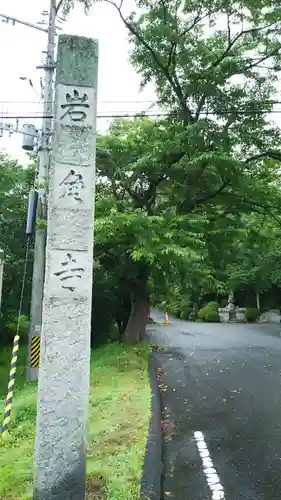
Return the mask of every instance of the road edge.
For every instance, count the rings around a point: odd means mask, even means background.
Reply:
[[[141,493],[140,498],[143,500],[161,500],[162,492],[162,443],[161,426],[162,416],[161,409],[160,392],[158,387],[156,359],[152,352],[149,358],[149,369],[151,393],[151,417],[149,425],[148,436],[142,476],[141,483]]]

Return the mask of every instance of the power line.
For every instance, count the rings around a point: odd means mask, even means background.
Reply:
[[[101,104],[128,104],[141,103],[139,104],[153,103],[158,104],[156,100],[105,100],[103,101],[97,101]],[[41,104],[41,100],[35,101],[13,101],[5,100],[1,101],[0,99],[0,104]],[[271,99],[267,100],[259,101],[260,104],[281,104],[281,101],[275,100],[269,100]]]
[[[4,115],[0,114],[0,118],[3,119],[44,119],[51,119],[54,117],[51,115],[20,115],[18,116],[6,114]]]
[[[145,117],[166,117],[179,116],[182,112],[169,112],[165,111],[153,112],[154,113],[141,111],[139,112],[134,110],[124,114],[119,113],[113,114],[97,114],[97,118],[102,119],[124,118]],[[199,115],[210,116],[217,116],[217,117],[225,115],[243,115],[266,114],[281,114],[281,109],[275,110],[258,109],[254,110],[231,110],[221,110],[216,112],[202,111]],[[3,115],[0,115],[2,119],[18,119],[16,120],[25,119],[50,119],[54,117],[51,115],[18,115],[7,114]]]
[[[100,103],[105,104],[129,104],[133,103],[147,104],[145,103],[151,104],[153,103],[157,104],[157,100],[101,100]],[[0,104],[40,104],[41,100],[36,101],[32,101],[26,100],[27,101],[16,100],[8,101],[10,100],[5,100],[1,101],[0,99]]]

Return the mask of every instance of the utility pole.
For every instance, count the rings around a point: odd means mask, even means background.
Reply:
[[[32,286],[32,292],[29,333],[28,342],[27,374],[27,380],[36,380],[38,377],[38,368],[30,368],[30,353],[33,335],[40,337],[42,317],[42,308],[44,284],[45,256],[46,234],[47,204],[47,199],[46,192],[48,176],[50,139],[52,130],[52,107],[53,96],[52,85],[54,68],[55,34],[55,24],[57,11],[56,6],[56,0],[50,0],[49,17],[48,27],[41,26],[1,13],[0,17],[5,22],[14,24],[18,23],[43,32],[48,34],[47,54],[45,70],[44,104],[41,143],[39,150],[38,192],[39,198],[37,217],[38,222],[36,231]]]
[[[55,42],[56,28],[55,24],[58,10],[56,6],[56,0],[50,0],[48,26],[44,27],[0,13],[0,18],[7,22],[12,22],[13,26],[18,23],[43,32],[48,33],[47,54],[46,61],[44,66],[39,66],[36,68],[45,70],[44,89],[44,97],[43,120],[41,142],[39,149],[39,165],[37,181],[38,191],[38,197],[37,220],[35,236],[34,262],[33,267],[32,290],[28,344],[27,369],[27,380],[38,380],[38,367],[31,367],[31,355],[32,343],[37,346],[41,336],[43,298],[44,290],[45,259],[47,226],[47,188],[49,172],[50,154],[52,127],[53,103],[53,78],[55,66],[54,56],[55,54]]]
[[[47,225],[47,195],[49,171],[52,128],[53,100],[53,78],[55,66],[54,55],[55,57],[55,42],[56,0],[50,0],[48,31],[48,38],[46,64],[43,67],[45,71],[44,92],[43,123],[42,130],[41,143],[39,147],[39,165],[37,181],[38,190],[37,222],[36,226],[32,286],[30,318],[28,341],[27,380],[38,380],[38,366],[31,366],[31,355],[32,345],[38,345],[41,335],[45,266],[45,260]]]

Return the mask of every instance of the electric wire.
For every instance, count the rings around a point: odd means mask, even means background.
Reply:
[[[176,117],[181,115],[180,111],[176,112],[170,111],[172,112],[162,111],[156,112],[134,111],[126,113],[119,112],[106,114],[104,113],[97,113],[97,119],[110,119],[143,117]],[[281,114],[281,109],[274,110],[262,109],[240,110],[230,109],[230,110],[206,111],[200,112],[200,116],[206,116],[204,117],[213,116],[218,117],[228,115],[258,115],[267,114],[271,115],[276,114]],[[6,114],[1,116],[2,119],[19,119],[17,120],[26,119],[51,119],[55,117],[52,115],[39,115],[41,114],[19,115]]]
[[[16,334],[19,335],[20,325],[20,321],[24,296],[25,284],[26,284],[27,270],[28,259],[30,246],[30,237],[27,238],[26,247],[26,251],[24,265],[22,283],[21,288],[21,292],[19,306],[17,324]]]

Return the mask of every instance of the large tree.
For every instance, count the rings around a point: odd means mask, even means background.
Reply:
[[[174,134],[181,137],[171,137],[168,146],[163,153],[175,165],[180,162],[185,164],[185,172],[178,180],[177,193],[191,204],[211,200],[218,194],[229,200],[229,204],[250,203],[256,209],[267,199],[260,199],[259,193],[253,200],[252,185],[244,193],[233,193],[233,187],[240,170],[248,175],[250,185],[254,178],[264,176],[265,169],[262,161],[267,155],[280,160],[281,156],[275,147],[280,141],[280,133],[274,124],[268,121],[267,113],[272,110],[280,66],[281,30],[281,8],[278,1],[256,0],[231,1],[219,0],[213,2],[206,0],[202,2],[171,0],[136,0],[137,11],[126,17],[122,12],[122,4],[109,0],[103,0],[114,6],[128,30],[132,49],[131,60],[141,77],[143,86],[152,81],[155,85],[158,101],[170,114],[170,121],[174,120],[175,126]],[[198,186],[194,190],[194,180]],[[265,202],[263,209],[268,208]]]
[[[281,7],[279,1],[253,0],[204,0],[200,3],[194,0],[136,0],[137,11],[141,10],[141,14],[134,12],[126,18],[122,13],[122,5],[112,0],[103,0],[115,7],[128,30],[133,47],[132,54],[132,62],[142,77],[144,85],[151,81],[155,83],[159,101],[166,107],[180,111],[186,124],[190,124],[197,120],[202,112],[225,117],[230,128],[229,122],[241,124],[241,115],[264,110],[266,102],[271,97],[272,87],[280,66],[280,47]]]
[[[129,319],[124,334],[124,339],[128,342],[138,341],[143,335],[147,317],[149,297],[149,279],[153,279],[155,283],[162,283],[171,278],[175,281],[199,273],[198,262],[202,262],[201,273],[203,273],[204,247],[202,235],[206,217],[202,214],[179,214],[177,208],[178,202],[170,188],[171,162],[169,155],[166,159],[163,153],[163,145],[171,136],[170,124],[164,121],[158,122],[146,118],[142,119],[116,121],[112,124],[108,134],[98,139],[98,159],[97,163],[99,179],[97,191],[96,212],[96,229],[95,248],[96,256],[106,269],[113,268],[123,290],[127,290],[131,301]]]
[[[25,232],[26,221],[29,189],[32,187],[34,176],[34,166],[23,167],[16,161],[4,154],[0,154],[0,246],[4,251],[5,259],[2,302],[1,310],[6,316],[10,314],[16,314],[18,310],[19,304],[27,240]],[[29,296],[30,276],[29,272],[26,291],[24,298],[24,312],[28,314],[29,310],[28,300]],[[29,265],[31,265],[32,256],[30,248]]]
[[[274,221],[256,214],[252,214],[242,218],[241,222],[240,231],[233,243],[232,260],[229,259],[225,269],[227,281],[231,289],[236,290],[246,288],[255,292],[257,305],[260,309],[260,292],[265,292],[271,289],[275,285],[280,287],[281,281],[280,227]]]
[[[208,243],[211,235],[216,234],[226,250],[226,226],[231,226],[232,233],[239,222],[240,213],[254,213],[274,218],[279,225],[280,196],[277,181],[278,176],[276,162],[264,159],[268,156],[279,160],[275,147],[280,141],[280,134],[276,126],[268,120],[266,113],[272,109],[280,61],[280,7],[275,1],[268,7],[268,2],[230,1],[181,2],[177,0],[140,0],[136,2],[138,12],[125,17],[122,12],[122,5],[106,0],[114,5],[128,30],[132,48],[131,61],[142,77],[142,86],[153,81],[156,89],[158,103],[168,111],[167,120],[145,132],[147,151],[135,141],[128,161],[125,143],[119,146],[120,161],[127,174],[125,181],[125,192],[134,198],[135,206],[145,210],[152,217],[155,210],[155,193],[161,191],[160,201],[170,206],[174,217],[205,217],[208,221],[204,228],[205,239]],[[140,192],[132,190],[131,181],[135,183]]]
[[[197,174],[203,152],[199,157],[198,149],[188,151],[190,162],[178,161],[177,154],[184,149],[191,128],[172,120],[153,121],[147,118],[132,120],[120,120],[112,124],[108,133],[98,139],[98,181],[96,211],[96,256],[106,271],[110,271],[117,279],[121,297],[128,304],[127,292],[131,300],[130,315],[125,334],[125,341],[137,341],[143,335],[149,297],[149,281],[152,280],[154,295],[171,295],[171,289],[176,287],[195,301],[207,292],[224,290],[223,283],[230,286],[234,283],[235,265],[241,268],[243,256],[257,254],[256,245],[249,234],[254,235],[263,220],[271,220],[271,228],[280,226],[278,209],[281,205],[277,165],[270,160],[267,165],[261,164],[253,176],[240,162],[231,159],[225,155],[225,161],[215,156],[204,173],[208,176],[208,183]],[[230,179],[226,193],[215,191],[216,169],[219,165],[222,175]],[[252,267],[258,267],[257,258]],[[260,234],[260,242],[264,241],[264,236]]]
[[[270,3],[266,0],[214,1],[136,0],[136,12],[126,17],[122,12],[122,2],[117,4],[110,0],[103,0],[115,7],[128,30],[132,47],[131,60],[142,79],[142,85],[154,82],[158,104],[167,110],[168,118],[154,124],[149,121],[114,125],[104,143],[106,161],[100,163],[103,176],[111,193],[107,199],[112,208],[98,221],[97,242],[104,250],[104,258],[119,251],[119,257],[111,257],[118,271],[127,269],[128,284],[132,297],[132,311],[143,311],[132,314],[126,334],[127,339],[137,337],[128,333],[137,330],[129,327],[143,320],[145,307],[133,307],[137,303],[146,304],[146,290],[140,280],[146,281],[151,272],[161,269],[166,282],[171,283],[164,265],[174,266],[175,281],[186,275],[176,256],[184,244],[173,238],[188,231],[193,220],[211,249],[210,235],[219,235],[219,240],[227,250],[227,238],[223,237],[227,223],[234,230],[241,214],[253,213],[272,218],[279,226],[280,200],[276,161],[281,157],[275,146],[280,142],[280,134],[275,124],[269,121],[267,114],[272,110],[280,62],[281,8],[277,0]],[[166,263],[159,260],[164,248],[169,256]],[[138,290],[142,289],[143,301],[136,299],[136,282]],[[203,250],[204,262],[208,260]],[[124,258],[120,265],[120,254]],[[179,222],[186,227],[176,226]]]

